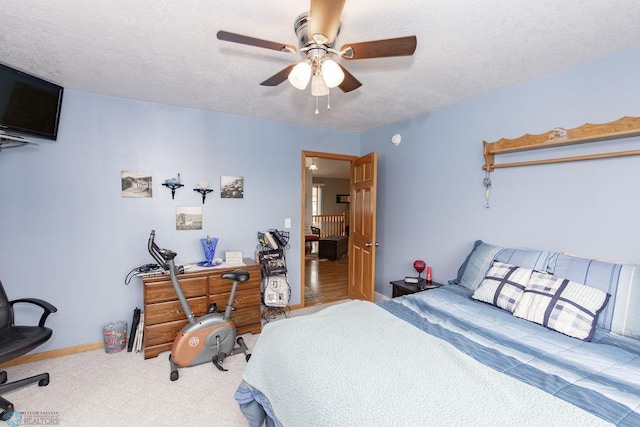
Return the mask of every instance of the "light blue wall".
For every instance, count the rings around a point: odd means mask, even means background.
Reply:
[[[357,135],[66,90],[58,141],[0,152],[0,276],[11,298],[37,296],[52,301],[60,310],[49,320],[56,333],[38,352],[101,340],[101,323],[118,319],[130,320],[133,307],[142,305],[139,279],[125,287],[123,278],[133,267],[152,261],[145,248],[149,232],[155,228],[159,245],[177,250],[179,263],[202,259],[198,239],[207,234],[219,237],[218,255],[229,249],[251,254],[256,247],[256,231],[282,227],[285,216],[293,219],[288,263],[293,292],[292,303],[299,303],[300,191],[300,151],[305,150],[357,155],[375,151],[379,152],[377,293],[392,294],[388,281],[413,273],[411,262],[420,257],[433,267],[435,281],[451,280],[476,238],[497,244],[577,252],[589,256],[640,262],[638,239],[640,232],[640,157],[497,170],[492,174],[493,186],[490,209],[484,207],[482,142],[546,132],[557,126],[576,127],[586,122],[603,123],[625,116],[640,116],[640,47],[491,93],[396,124]],[[200,196],[189,187],[202,179],[211,182],[215,190],[203,207],[204,225],[201,231],[175,231],[175,206],[202,206]],[[122,199],[119,173],[123,170],[152,172],[154,182],[152,199]],[[245,176],[245,199],[219,199],[220,175]],[[177,191],[175,201],[160,182],[180,172],[186,187]],[[640,137],[610,143],[617,149],[639,149]],[[26,323],[40,314],[22,307],[18,318]],[[389,141],[394,133],[402,134],[402,143],[395,148]],[[583,149],[574,147],[558,150],[560,155],[572,155]]]
[[[156,230],[158,245],[178,252],[177,264],[203,260],[199,238],[209,235],[220,238],[216,254],[223,257],[226,250],[238,250],[252,258],[257,244],[257,232],[270,228],[283,229],[285,217],[292,218],[291,238],[288,259],[293,304],[300,302],[300,163],[302,150],[330,152],[353,155],[359,153],[359,135],[304,127],[67,90],[64,97],[59,139],[54,142],[43,141],[40,146],[3,150],[0,154],[0,277],[11,299],[30,296],[39,297],[52,302],[60,310],[47,322],[55,331],[53,339],[37,350],[42,351],[99,341],[102,337],[101,325],[107,321],[122,319],[130,322],[133,308],[142,306],[141,282],[137,278],[125,287],[124,278],[133,267],[153,261],[145,248],[151,228]],[[153,179],[153,197],[145,199],[121,198],[121,174],[122,170],[151,172]],[[203,206],[203,230],[175,231],[175,211],[177,206]],[[244,199],[220,199],[220,175],[243,176],[245,180]],[[176,191],[175,201],[161,182],[179,173],[186,186]],[[201,180],[207,180],[215,190],[202,205],[201,196],[191,189]],[[40,315],[36,310],[20,307],[17,320],[25,324]]]
[[[455,277],[457,270],[476,239],[506,246],[530,247],[571,252],[589,256],[640,263],[640,157],[633,157],[500,169],[491,174],[493,185],[489,210],[485,208],[482,142],[546,132],[558,126],[573,128],[586,122],[601,123],[616,120],[623,116],[640,116],[640,48],[635,48],[485,95],[362,135],[362,152],[379,151],[377,231],[380,245],[377,254],[376,291],[391,296],[390,281],[415,273],[411,266],[414,259],[423,259],[433,267],[434,280],[446,281]],[[593,144],[596,148],[610,146],[616,151],[640,149],[640,138],[630,138],[617,141]],[[530,159],[532,154],[539,156],[557,155],[561,157],[582,154],[587,148],[569,147],[547,152],[530,152],[515,160]],[[402,134],[402,143],[396,147],[389,142],[394,133]],[[496,163],[505,163],[501,157],[496,157]]]

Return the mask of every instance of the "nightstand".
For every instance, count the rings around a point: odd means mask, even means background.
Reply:
[[[393,287],[393,292],[392,296],[393,298],[401,296],[406,295],[412,294],[424,290],[428,290],[437,288],[443,286],[443,284],[433,282],[425,288],[421,288],[421,286],[426,286],[426,281],[422,281],[416,284],[411,283],[407,283],[403,280],[390,281],[390,283]]]

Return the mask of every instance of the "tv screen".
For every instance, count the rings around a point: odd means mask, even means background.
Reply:
[[[55,140],[57,136],[63,91],[63,87],[4,65],[0,63],[0,130],[20,132],[29,135]]]

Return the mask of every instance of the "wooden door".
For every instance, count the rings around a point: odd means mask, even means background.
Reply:
[[[351,205],[349,263],[349,298],[356,299],[374,301],[375,284],[376,226],[377,161],[377,152],[372,152],[352,162],[351,169]]]

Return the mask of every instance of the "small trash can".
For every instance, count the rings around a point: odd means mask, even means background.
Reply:
[[[103,331],[104,345],[105,352],[109,354],[120,352],[126,347],[127,337],[127,322],[124,321],[108,322],[102,326]]]

